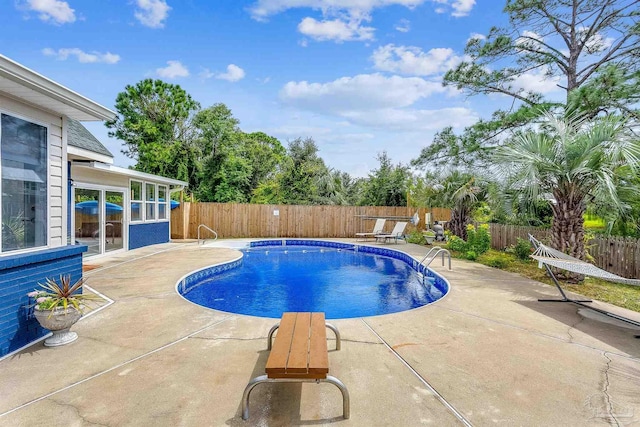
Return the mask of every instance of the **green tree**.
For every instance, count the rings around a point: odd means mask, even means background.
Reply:
[[[509,25],[502,28],[492,27],[485,39],[478,37],[469,40],[465,52],[469,59],[446,73],[443,84],[461,90],[468,95],[485,94],[499,94],[513,99],[511,110],[497,110],[490,120],[482,120],[467,129],[459,136],[454,134],[451,128],[446,128],[435,137],[432,145],[424,148],[413,165],[424,166],[446,159],[450,165],[462,164],[471,165],[487,159],[490,148],[501,144],[500,135],[506,131],[527,126],[555,107],[568,106],[570,112],[580,111],[592,117],[602,112],[614,112],[639,118],[638,105],[640,86],[638,68],[638,53],[640,49],[640,30],[637,0],[509,0],[504,10],[509,15]],[[557,79],[557,86],[565,91],[565,102],[559,103],[546,99],[542,93],[523,89],[518,80],[527,76],[545,76],[550,79]]]
[[[487,194],[490,184],[485,178],[480,178],[472,173],[454,169],[447,171],[428,172],[424,177],[416,179],[411,188],[410,195],[416,206],[442,207],[451,209],[451,216],[446,227],[455,235],[465,240],[467,236],[467,226],[472,223],[474,211],[483,204],[487,202]]]
[[[279,140],[262,132],[253,132],[255,133],[243,134],[240,136],[242,143],[242,154],[249,164],[251,168],[251,175],[249,179],[249,190],[251,194],[262,183],[275,176],[286,156],[286,150],[282,145]]]
[[[472,221],[472,214],[484,195],[486,187],[482,181],[472,174],[455,170],[444,177],[441,193],[443,196],[443,206],[451,208],[451,218],[447,225],[448,229],[455,235],[467,241],[467,227]]]
[[[144,172],[188,180],[190,185],[194,184],[198,169],[196,148],[192,144],[191,129],[189,125],[192,114],[199,109],[199,104],[190,97],[180,86],[166,83],[160,80],[145,79],[133,86],[127,85],[124,91],[117,95],[115,108],[118,113],[117,117],[105,123],[109,130],[109,136],[118,138],[124,142],[123,154],[137,161],[134,169]]]
[[[251,173],[251,166],[246,160],[241,158],[241,153],[239,136],[240,132],[238,127],[239,121],[233,117],[231,110],[224,104],[219,103],[200,111],[195,115],[192,122],[197,134],[195,141],[201,153],[202,171],[197,191],[198,199],[207,202],[246,202]]]
[[[319,186],[320,179],[327,174],[327,168],[323,160],[318,154],[318,148],[315,142],[312,138],[301,139],[297,138],[289,143],[288,152],[288,156],[283,163],[282,171],[278,178],[282,203],[289,204],[298,204],[302,205],[311,204],[319,204],[321,201]]]
[[[407,194],[411,180],[411,175],[407,166],[401,164],[393,165],[390,158],[386,152],[382,152],[377,158],[379,162],[379,167],[371,172],[368,178],[363,185],[362,194],[361,205],[378,206],[407,206]]]
[[[626,120],[615,116],[598,117],[592,123],[583,119],[566,119],[547,114],[540,130],[517,133],[508,143],[496,150],[492,158],[501,168],[510,187],[519,192],[527,194],[530,200],[539,200],[541,196],[553,195],[552,247],[580,259],[585,260],[584,231],[583,216],[589,203],[607,203],[608,208],[623,212],[628,209],[619,196],[624,192],[638,196],[638,187],[633,185],[640,166],[640,142],[632,132]]]

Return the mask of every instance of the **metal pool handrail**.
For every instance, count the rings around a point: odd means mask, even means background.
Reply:
[[[217,240],[218,237],[217,232],[210,228],[206,225],[204,224],[200,224],[197,229],[197,230],[198,245],[200,245],[200,239],[201,241],[200,235],[200,231],[203,227],[214,234],[215,236],[214,241]],[[206,239],[202,239],[204,244],[204,240]],[[444,264],[444,260],[443,258],[443,262]]]
[[[448,258],[448,269],[452,271],[451,264],[451,257],[450,252],[446,249],[439,247],[432,247],[429,251],[420,262],[422,264],[428,259],[425,265],[427,268],[435,258],[440,254],[442,255],[442,266],[446,265],[445,264],[445,254]],[[432,256],[432,252],[434,252]]]

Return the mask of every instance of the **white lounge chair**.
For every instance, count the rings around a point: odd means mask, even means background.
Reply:
[[[391,233],[385,234],[386,233],[377,234],[375,237],[377,241],[381,239],[385,242],[389,239],[394,239],[396,244],[397,244],[399,238],[403,237],[405,229],[408,223],[406,222],[397,222],[394,227]]]
[[[376,219],[376,223],[375,224],[372,232],[363,232],[357,233],[355,234],[356,238],[366,239],[368,237],[374,238],[376,235],[384,233],[383,232],[384,227],[386,220],[384,219]]]

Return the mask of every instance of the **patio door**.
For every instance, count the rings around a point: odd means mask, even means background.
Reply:
[[[109,252],[124,249],[124,192],[116,191],[105,191],[105,233],[105,252]]]
[[[92,186],[77,185],[73,191],[73,206],[72,210],[73,226],[75,243],[85,245],[89,248],[82,256],[89,257],[125,249],[126,231],[126,218],[124,208],[126,204],[124,190],[99,188]]]

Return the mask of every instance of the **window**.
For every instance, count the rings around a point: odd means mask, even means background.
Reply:
[[[156,196],[155,192],[156,188],[155,184],[145,183],[145,205],[146,209],[145,211],[146,217],[145,215],[145,220],[150,221],[154,221],[156,218],[155,211],[156,213]]]
[[[167,187],[162,185],[158,185],[158,220],[167,220],[167,213],[168,209],[167,206],[169,202],[167,195]]]
[[[48,154],[47,128],[6,114],[0,114],[0,121],[1,198],[2,235],[0,249],[4,253],[16,250],[46,246],[48,239],[48,176],[47,164]]]
[[[132,180],[130,183],[130,187],[131,197],[130,195],[131,203],[131,221],[142,221],[142,209],[143,203],[142,188],[143,190],[142,182]]]

